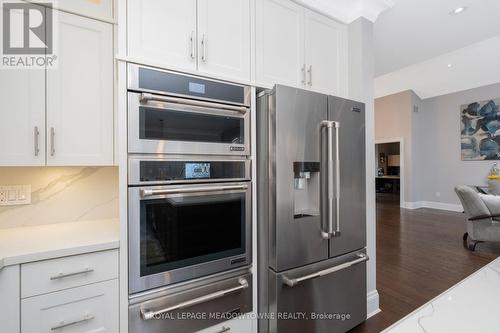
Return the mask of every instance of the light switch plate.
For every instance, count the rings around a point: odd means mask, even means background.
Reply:
[[[0,186],[0,206],[22,205],[31,204],[31,185],[11,185],[7,186]]]

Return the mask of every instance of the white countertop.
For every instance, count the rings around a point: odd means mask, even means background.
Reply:
[[[476,272],[424,305],[382,332],[391,333],[415,333],[468,332],[495,333],[500,332],[500,257]]]
[[[78,254],[105,250],[114,249],[119,247],[119,224],[118,219],[105,220],[85,221],[66,223],[61,223],[45,225],[0,229],[0,269],[6,266]]]

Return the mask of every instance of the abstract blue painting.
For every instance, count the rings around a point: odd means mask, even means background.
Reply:
[[[478,102],[467,104],[461,106],[461,152],[462,160],[466,161],[477,160],[500,160],[500,99],[494,99],[486,101]]]

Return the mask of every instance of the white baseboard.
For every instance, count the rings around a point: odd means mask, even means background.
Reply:
[[[461,205],[457,204],[453,204],[437,202],[425,201],[418,201],[416,202],[405,202],[403,208],[410,209],[428,208],[433,209],[443,210],[457,212],[463,212],[463,209]]]
[[[380,312],[381,311],[379,307],[379,295],[377,290],[372,290],[374,291],[370,291],[367,295],[367,319]]]

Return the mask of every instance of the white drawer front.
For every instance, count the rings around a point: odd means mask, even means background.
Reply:
[[[197,332],[198,333],[252,333],[252,320],[248,318],[244,317],[245,318],[236,318],[210,327]]]
[[[113,280],[30,298],[21,300],[21,333],[91,333],[101,332],[99,333],[118,333],[118,279]]]
[[[21,297],[24,298],[61,290],[117,278],[118,276],[118,250],[112,250],[66,257],[30,263],[21,265]]]

